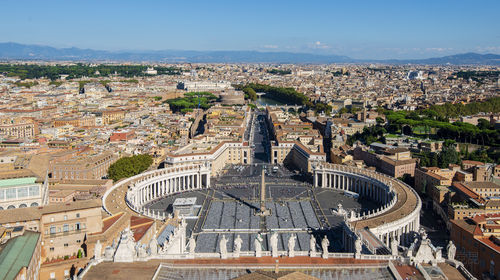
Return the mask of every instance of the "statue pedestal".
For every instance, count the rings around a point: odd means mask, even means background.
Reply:
[[[328,259],[329,255],[328,257],[328,252],[323,252],[322,257],[324,259]]]
[[[263,217],[272,215],[271,214],[271,213],[270,209],[266,209],[262,210],[257,210],[255,211],[255,215],[258,216]]]

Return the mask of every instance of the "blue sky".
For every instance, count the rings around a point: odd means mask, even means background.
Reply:
[[[12,42],[48,45],[58,47],[73,47],[109,50],[159,50],[172,49],[195,50],[246,50],[299,52],[346,55],[355,58],[422,58],[467,52],[492,53],[500,54],[500,0],[454,1],[441,0],[427,1],[385,1],[381,0],[363,1],[317,1],[245,0],[222,1],[216,0],[194,1],[142,1],[86,0],[44,1],[2,0],[1,5],[3,12],[0,18],[0,42]]]

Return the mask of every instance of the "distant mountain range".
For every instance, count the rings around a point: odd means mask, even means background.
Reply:
[[[162,62],[173,63],[180,62],[203,63],[316,63],[375,63],[398,64],[461,65],[467,64],[482,65],[500,65],[500,55],[492,54],[486,54],[468,53],[434,58],[403,60],[361,60],[339,55],[323,55],[304,53],[247,51],[195,51],[175,50],[153,51],[108,51],[74,48],[59,48],[37,45],[29,45],[7,42],[9,43],[0,43],[0,60],[34,60],[57,61],[117,61],[146,62]]]

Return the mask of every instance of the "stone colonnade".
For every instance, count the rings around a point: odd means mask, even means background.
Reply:
[[[143,208],[143,206],[149,202],[159,198],[173,194],[192,190],[208,188],[210,187],[210,174],[211,170],[209,166],[205,165],[183,165],[185,166],[170,167],[163,169],[156,170],[152,173],[147,173],[130,183],[127,195],[127,203],[136,211]]]
[[[417,201],[417,207],[397,220],[393,221],[387,221],[383,224],[369,229],[376,237],[388,247],[390,246],[390,242],[395,239],[402,245],[408,245],[413,239],[413,235],[420,229],[419,218],[419,212],[421,207],[421,203],[417,194],[408,186],[396,181],[395,179],[384,174],[354,167],[332,164],[322,164],[314,167],[313,172],[313,181],[314,187],[331,188],[356,193],[361,197],[368,197],[382,205],[381,210],[377,211],[369,212],[364,215],[357,216],[355,220],[362,220],[366,221],[372,218],[375,218],[390,210],[396,205],[394,199],[398,199],[398,194],[392,185],[399,184],[403,188],[409,188],[406,191],[407,195],[414,196]]]

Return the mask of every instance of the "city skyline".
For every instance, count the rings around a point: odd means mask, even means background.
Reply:
[[[108,1],[99,5],[87,2],[66,3],[55,1],[43,4],[30,1],[21,6],[13,2],[4,3],[5,10],[12,11],[0,20],[0,24],[8,27],[0,31],[1,41],[54,46],[60,48],[73,47],[115,51],[170,50],[195,50],[202,51],[225,50],[243,50],[277,52],[309,53],[327,55],[343,55],[359,59],[418,59],[470,52],[500,54],[500,25],[494,16],[500,5],[494,1],[485,1],[478,5],[473,6],[464,1],[441,1],[437,4],[426,0],[418,5],[393,1],[382,6],[366,1],[358,1],[354,3],[326,3],[319,1],[306,5],[296,1],[265,3],[236,3],[220,1],[189,3],[165,3],[152,1],[147,5],[137,3]]]

